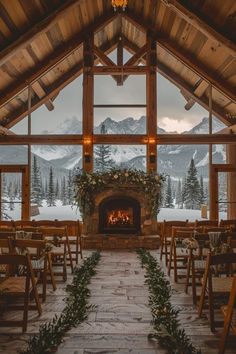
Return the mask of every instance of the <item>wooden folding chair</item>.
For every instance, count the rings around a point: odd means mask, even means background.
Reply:
[[[209,226],[210,227],[218,227],[218,221],[216,220],[195,220],[194,226],[197,227]]]
[[[42,301],[44,302],[46,299],[47,276],[48,268],[48,259],[50,255],[50,252],[46,252],[46,240],[31,240],[17,239],[11,241],[11,252],[14,252],[16,254],[28,253],[30,255],[33,272],[34,272],[36,276],[40,274],[42,281]],[[55,284],[54,274],[50,272],[52,284]]]
[[[171,241],[172,231],[172,226],[182,227],[186,227],[188,223],[188,220],[184,221],[172,220],[174,221],[165,221],[164,219],[162,226],[161,239],[160,260],[162,260],[163,252],[165,255],[165,260],[166,266],[168,265],[169,255],[169,248],[168,250]]]
[[[186,274],[179,274],[178,271],[180,269],[187,269],[187,274],[189,271],[189,265],[188,261],[189,257],[190,249],[185,247],[183,243],[184,239],[189,239],[193,238],[194,234],[195,231],[193,227],[181,227],[173,226],[172,229],[172,233],[170,247],[170,252],[168,266],[168,274],[170,277],[171,269],[175,270],[174,271],[174,282],[178,282],[179,277],[180,278],[186,277]],[[181,261],[182,265],[179,265]],[[172,263],[173,261],[173,265],[172,267]]]
[[[24,305],[22,306],[16,305],[14,304],[10,306],[4,306],[4,310],[8,309],[12,310],[19,309],[23,310],[23,319],[15,321],[2,319],[0,322],[0,327],[9,327],[22,326],[22,330],[24,333],[27,329],[28,313],[29,308],[32,309],[36,309],[41,316],[42,310],[36,286],[37,280],[34,276],[30,258],[29,254],[23,255],[14,255],[0,255],[0,265],[7,265],[9,272],[9,276],[3,279],[0,285],[0,298],[6,301],[6,304],[10,300],[15,303],[16,298],[24,296]],[[36,306],[29,306],[29,299],[32,291],[35,301]],[[20,266],[24,268],[24,276],[15,276],[17,273]]]
[[[220,341],[218,354],[224,354],[226,345],[227,338],[229,333],[230,327],[232,328],[234,335],[236,335],[236,308],[235,310],[236,302],[236,276],[234,276],[232,287],[230,293],[229,301],[227,306],[223,306],[221,307],[221,311],[225,319],[221,339]]]
[[[209,252],[207,257],[206,266],[204,274],[202,281],[202,288],[199,305],[198,312],[199,316],[201,316],[204,304],[205,304],[206,296],[208,296],[208,303],[209,313],[210,327],[212,332],[214,332],[216,324],[214,318],[214,309],[216,306],[215,300],[216,296],[229,295],[232,285],[233,278],[232,276],[232,264],[236,263],[236,253],[230,253],[217,255],[213,255]]]
[[[59,266],[63,268],[63,272],[54,272],[55,275],[61,275],[63,276],[63,280],[66,281],[67,277],[67,261],[66,257],[68,253],[71,270],[72,274],[74,270],[73,265],[73,263],[70,246],[67,230],[67,227],[41,227],[40,230],[42,231],[45,238],[49,242],[53,245],[53,246],[51,250],[52,264],[55,268]]]
[[[79,253],[81,258],[83,258],[82,251],[82,245],[81,228],[80,221],[78,220],[59,220],[55,219],[55,226],[58,227],[67,227],[68,236],[70,244],[71,245],[75,245],[75,249],[74,251],[71,247],[71,252],[73,260],[78,264],[78,259]]]
[[[228,227],[230,228],[231,226],[236,227],[236,219],[231,219],[225,220],[221,219],[219,223],[219,226],[222,227]]]

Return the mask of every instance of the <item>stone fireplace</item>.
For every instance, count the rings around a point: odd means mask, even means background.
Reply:
[[[140,233],[140,214],[141,210],[139,202],[135,199],[130,197],[124,196],[113,196],[103,199],[98,208],[99,212],[99,232],[107,234],[107,233],[114,234],[124,233],[131,234],[136,234]]]
[[[86,219],[84,223],[84,232],[86,235],[107,234],[130,234],[142,236],[143,235],[154,235],[157,231],[157,225],[156,218],[151,216],[151,208],[148,202],[149,195],[137,189],[137,186],[131,184],[129,185],[120,185],[118,186],[108,185],[106,189],[99,193],[95,197],[95,205],[93,214]]]

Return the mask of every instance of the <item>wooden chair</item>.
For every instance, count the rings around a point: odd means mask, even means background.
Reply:
[[[172,226],[182,227],[186,227],[188,223],[188,220],[184,221],[180,221],[176,220],[172,221],[166,221],[164,220],[162,225],[161,240],[160,259],[161,260],[162,260],[163,252],[165,255],[165,259],[166,267],[168,264],[168,260],[169,252],[168,248],[170,244],[171,240],[172,232]]]
[[[24,333],[27,329],[28,313],[29,308],[37,310],[39,315],[41,315],[42,311],[41,305],[39,299],[36,283],[37,283],[37,278],[35,278],[33,272],[30,257],[29,255],[9,255],[0,255],[0,265],[7,265],[9,270],[9,275],[0,284],[0,298],[6,302],[10,301],[15,304],[16,298],[24,296],[24,306],[14,305],[9,306],[4,306],[4,310],[7,309],[13,310],[16,309],[23,309],[23,319],[15,321],[2,319],[0,322],[0,327],[10,327],[21,326]],[[16,276],[19,266],[23,266],[25,270],[24,276]],[[36,306],[29,306],[29,299],[32,291],[34,298]]]
[[[216,305],[214,300],[216,296],[229,295],[232,285],[233,277],[229,275],[231,275],[232,264],[236,263],[236,253],[230,253],[217,255],[213,255],[209,252],[207,257],[206,266],[204,274],[202,281],[202,288],[199,305],[198,312],[199,316],[201,316],[206,297],[208,294],[208,303],[209,313],[210,327],[212,332],[214,332],[216,324],[214,318],[214,309]],[[220,276],[213,276],[213,269],[217,269],[221,265],[225,268],[224,277],[222,269],[220,271]]]
[[[82,251],[82,243],[81,228],[80,221],[78,220],[59,220],[55,219],[55,226],[58,227],[67,227],[68,236],[70,244],[71,245],[75,245],[75,250],[71,250],[72,257],[74,254],[73,261],[74,259],[77,265],[78,263],[78,257],[80,253],[81,260],[83,258]]]
[[[33,239],[33,240],[16,239],[11,241],[11,252],[15,254],[21,254],[27,252],[29,253],[31,259],[32,269],[36,276],[40,274],[42,281],[42,301],[44,302],[46,299],[47,276],[48,268],[48,261],[50,256],[50,252],[46,252],[46,241],[42,240],[37,240]],[[50,272],[52,283],[55,291],[55,285],[54,274]]]
[[[236,335],[236,312],[235,308],[236,294],[236,275],[233,280],[232,287],[230,293],[229,301],[227,306],[223,306],[221,307],[221,311],[225,319],[221,339],[220,341],[218,354],[224,354],[226,345],[227,338],[229,333],[230,327],[232,328],[234,335]]]
[[[202,232],[204,233],[213,232],[225,232],[226,228],[222,227],[217,227],[209,226],[205,225],[207,226],[203,226]]]
[[[218,227],[218,221],[216,220],[195,220],[194,226],[197,227],[207,226],[212,227]]]
[[[170,277],[171,269],[175,270],[174,271],[174,282],[178,282],[179,277],[180,278],[186,277],[186,274],[179,274],[178,271],[180,269],[186,269],[186,264],[187,266],[187,274],[189,271],[189,263],[188,265],[189,254],[190,250],[183,245],[183,240],[189,238],[193,238],[195,232],[193,227],[179,227],[173,226],[172,229],[172,234],[170,246],[170,253],[168,265],[168,274]],[[183,265],[178,264],[181,262]],[[173,261],[173,265],[172,267],[172,263]]]
[[[33,222],[29,220],[15,220],[14,222],[13,220],[14,227],[19,229],[20,228],[29,228],[33,227]]]
[[[236,227],[236,219],[231,219],[225,220],[221,219],[219,223],[219,226],[222,227],[228,227],[230,228],[231,226]]]
[[[67,262],[66,257],[68,253],[70,264],[72,274],[74,270],[73,266],[73,262],[71,253],[69,240],[67,231],[67,227],[41,227],[40,230],[42,231],[45,238],[49,242],[53,244],[51,251],[52,260],[52,264],[55,268],[59,266],[63,268],[62,272],[53,273],[56,275],[61,275],[63,276],[63,280],[66,281],[67,277]]]
[[[0,221],[0,230],[4,229],[8,229],[14,231],[14,222],[11,220],[4,220]]]

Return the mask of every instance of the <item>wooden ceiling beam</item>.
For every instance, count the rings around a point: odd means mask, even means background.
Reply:
[[[218,90],[226,96],[232,101],[236,101],[236,92],[234,87],[228,85],[225,80],[218,76],[218,78],[214,72],[210,73],[210,69],[205,68],[202,63],[197,60],[192,56],[188,55],[187,53],[183,53],[183,48],[177,48],[176,45],[169,40],[165,38],[158,38],[157,41],[158,45],[160,46],[170,54],[183,63],[187,67],[198,75],[205,80],[208,84],[211,83],[214,88]]]
[[[84,40],[88,33],[96,32],[103,26],[105,26],[113,20],[115,14],[109,12],[96,19],[94,22],[85,29],[82,30],[79,35],[76,35],[65,43],[52,52],[53,53],[38,64],[32,70],[21,76],[20,80],[16,81],[5,90],[0,92],[0,108],[21,92],[27,87],[29,83],[32,84],[38,79],[45,74],[54,68],[58,64],[64,60],[74,51],[81,46]]]
[[[46,17],[36,24],[23,34],[16,40],[0,52],[0,66],[7,62],[10,59],[29,44],[37,37],[41,34],[45,32],[69,11],[70,11],[80,3],[78,2],[83,2],[80,0],[66,0],[66,1]],[[112,11],[108,13],[110,16],[114,15]],[[97,30],[102,26],[100,25],[96,30]]]
[[[38,145],[74,145],[83,144],[83,135],[61,135],[57,134],[55,135],[0,135],[0,145],[23,145],[27,144]],[[157,134],[155,138],[157,145],[172,144],[170,145],[187,144],[224,144],[235,144],[235,134],[194,134]],[[136,134],[129,135],[125,134],[115,135],[100,135],[93,135],[93,144],[117,144],[121,145],[134,144],[147,144],[147,135],[134,135]]]
[[[32,100],[31,105],[31,113],[35,110],[43,104],[44,104],[50,100],[54,100],[57,96],[60,91],[71,82],[81,74],[83,70],[83,63],[81,62],[76,65],[76,66],[66,73],[55,82],[50,87],[47,91],[46,95],[40,99],[36,97]],[[7,117],[3,118],[0,122],[0,124],[4,125],[6,128],[10,128],[27,116],[28,112],[28,106],[26,102],[24,106]],[[117,40],[116,38],[103,44],[102,49],[105,53],[109,53],[115,45],[116,47]],[[98,59],[95,60],[95,66],[98,62]]]
[[[93,51],[95,55],[96,55],[98,59],[103,65],[114,66],[116,65],[101,49],[94,45],[93,47]],[[115,77],[113,74],[112,78],[117,82],[115,83],[118,83],[118,79],[116,75]]]
[[[180,61],[191,70],[193,71],[202,78],[212,84],[212,86],[221,92],[231,100],[236,101],[236,97],[235,88],[230,86],[220,77],[216,77],[215,73],[209,74],[209,68],[207,68],[200,62],[185,52],[183,55],[183,48],[178,48],[177,50],[176,44],[168,39],[159,37],[159,32],[155,36],[157,43],[165,50],[170,54]],[[141,26],[152,32],[153,32],[153,27],[151,23],[147,21],[145,21],[139,16],[132,12],[125,11],[123,16],[137,27],[137,26]]]
[[[222,33],[215,26],[211,25],[198,14],[197,14],[195,10],[182,4],[179,0],[160,0],[168,7],[179,16],[185,20],[195,28],[198,30],[208,38],[215,42],[219,46],[226,50],[234,57],[236,57],[236,47],[235,43],[228,38]]]
[[[130,75],[145,75],[148,69],[146,66],[120,66],[114,65],[116,66],[101,66],[93,67],[93,73],[97,75],[123,75],[121,74]]]

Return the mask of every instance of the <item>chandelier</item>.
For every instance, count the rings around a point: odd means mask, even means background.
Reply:
[[[122,7],[122,8],[124,12],[128,2],[128,0],[112,0],[112,5],[114,9],[114,11],[116,11],[118,7]]]

